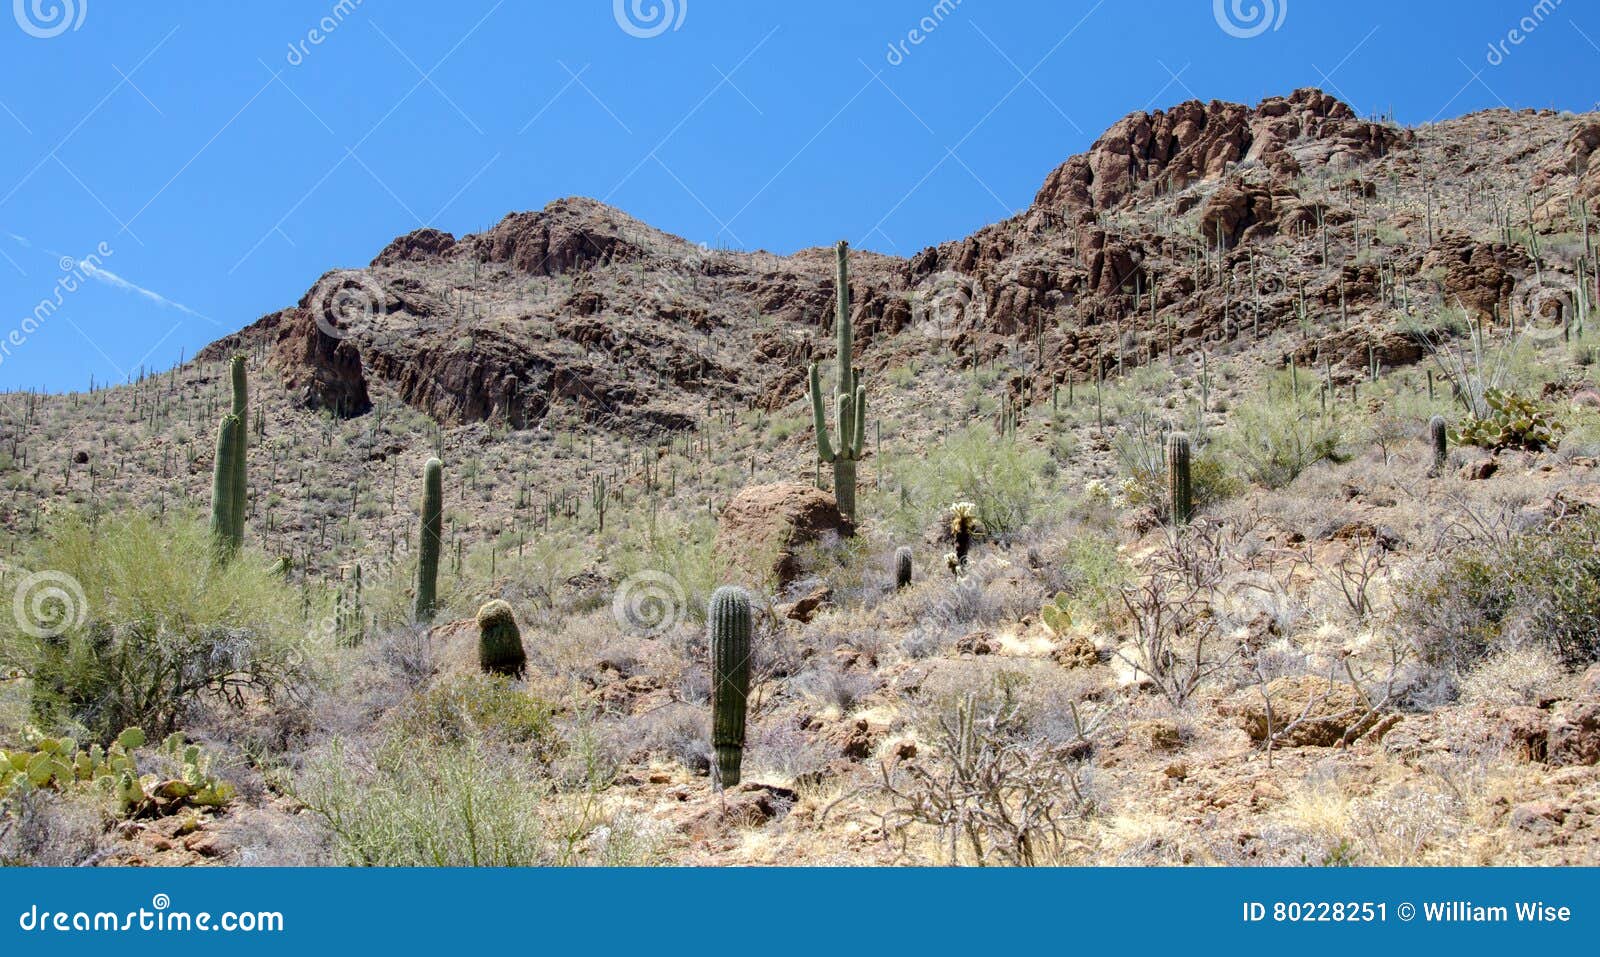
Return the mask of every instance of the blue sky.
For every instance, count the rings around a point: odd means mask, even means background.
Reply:
[[[804,3],[704,0],[321,0],[130,3],[107,0],[16,0],[0,27],[0,388],[75,389],[170,365],[215,338],[295,301],[324,270],[365,265],[390,238],[427,224],[461,235],[567,194],[598,197],[658,227],[713,246],[787,252],[848,237],[861,246],[905,256],[1026,208],[1045,174],[1126,113],[1196,98],[1253,102],[1309,84],[1330,89],[1365,114],[1390,112],[1409,125],[1499,105],[1590,111],[1600,99],[1600,10],[1575,0],[1407,3],[1212,0],[814,0]],[[58,292],[67,267],[95,254],[100,267],[73,291]],[[37,329],[30,320],[42,299],[61,303]]]

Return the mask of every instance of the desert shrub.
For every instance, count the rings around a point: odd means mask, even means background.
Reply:
[[[1461,698],[1465,701],[1493,706],[1536,705],[1543,699],[1552,695],[1566,676],[1561,660],[1549,647],[1540,643],[1513,648],[1504,648],[1489,655],[1461,681]]]
[[[1220,443],[1220,453],[1232,460],[1242,475],[1253,483],[1271,489],[1285,487],[1307,469],[1324,460],[1339,460],[1344,439],[1344,427],[1336,414],[1323,412],[1317,403],[1305,395],[1294,398],[1278,395],[1258,397],[1240,405],[1230,417],[1230,427]]]
[[[711,594],[723,581],[727,566],[715,549],[715,522],[702,514],[697,514],[694,518],[686,521],[663,515],[655,523],[636,523],[626,531],[616,552],[612,557],[619,574],[624,580],[642,574],[665,574],[681,589],[683,602],[675,611],[685,619],[695,623],[703,623],[707,603]]]
[[[1600,658],[1600,515],[1570,517],[1529,531],[1482,537],[1451,549],[1401,587],[1401,611],[1415,634],[1422,661],[1460,675],[1494,652],[1536,641],[1548,642],[1567,665],[1580,665]]]
[[[458,744],[480,735],[496,740],[516,744],[530,744],[545,750],[555,744],[554,705],[518,687],[510,678],[474,673],[446,678],[414,697],[401,713],[398,723],[405,733],[440,743]]]
[[[931,517],[952,502],[969,501],[976,505],[981,528],[990,536],[1005,537],[1023,528],[1035,517],[1044,500],[1044,474],[1049,455],[1031,445],[999,439],[991,429],[976,426],[954,433],[924,455],[902,457],[891,462],[888,469],[900,491],[886,491],[878,507],[878,514],[885,514],[892,528],[902,539],[921,535]]]
[[[845,671],[832,664],[821,664],[796,679],[796,686],[802,693],[820,704],[833,707],[842,713],[848,713],[864,698],[876,690],[878,683],[874,676],[857,672]]]
[[[642,844],[631,839],[637,832],[627,820],[603,811],[591,791],[562,795],[519,762],[504,760],[476,738],[451,745],[432,745],[401,735],[391,735],[363,759],[337,740],[308,766],[288,787],[332,833],[341,863],[357,866],[522,866],[637,863]]]
[[[1164,517],[1170,510],[1165,433],[1140,425],[1121,434],[1114,444],[1123,478],[1119,489],[1121,504],[1134,508],[1153,507]],[[1235,497],[1242,491],[1243,483],[1229,469],[1226,458],[1218,454],[1213,445],[1203,439],[1196,439],[1191,456],[1191,476],[1193,504],[1199,508]]]
[[[161,523],[133,512],[91,524],[73,515],[56,521],[46,531],[35,563],[62,588],[41,612],[49,627],[40,628],[24,614],[0,624],[0,652],[33,679],[35,709],[41,719],[81,726],[93,740],[106,741],[126,727],[139,726],[156,735],[167,735],[198,704],[209,698],[241,705],[251,696],[270,698],[291,689],[302,676],[301,659],[308,635],[282,579],[265,556],[248,550],[226,564],[216,562],[208,529],[196,521]]]

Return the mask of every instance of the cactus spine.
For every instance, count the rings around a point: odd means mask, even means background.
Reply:
[[[242,534],[236,514],[234,464],[239,457],[238,450],[243,441],[244,425],[237,416],[230,414],[223,417],[219,425],[213,471],[213,485],[210,528],[221,557],[225,559],[237,552],[242,542]]]
[[[430,458],[426,464],[424,475],[424,488],[421,506],[421,521],[418,570],[415,601],[415,618],[420,623],[432,622],[436,608],[437,596],[437,580],[442,539],[442,462],[437,458]]]
[[[1193,512],[1191,467],[1191,445],[1189,437],[1179,431],[1169,437],[1167,446],[1168,474],[1171,512],[1174,524],[1182,526],[1189,523]]]
[[[1432,468],[1435,473],[1441,472],[1446,465],[1448,454],[1448,428],[1445,420],[1442,416],[1436,415],[1429,420],[1429,435],[1432,452]]]
[[[903,546],[896,550],[895,559],[895,577],[897,589],[904,589],[912,583],[913,570],[912,551],[909,546]]]
[[[478,657],[480,669],[488,674],[520,678],[525,674],[527,658],[513,610],[507,602],[496,599],[485,604],[478,610],[476,618],[479,629]]]
[[[862,457],[864,448],[866,396],[860,381],[860,371],[853,366],[853,330],[851,322],[847,242],[841,241],[836,248],[837,261],[836,290],[837,379],[836,396],[838,439],[837,449],[830,441],[818,365],[812,362],[808,371],[819,460],[833,466],[836,501],[841,512],[851,519],[855,519],[856,464]]]
[[[707,614],[712,665],[712,742],[715,754],[716,783],[723,789],[740,783],[741,756],[745,741],[747,700],[750,674],[750,639],[752,627],[751,607],[748,595],[738,587],[722,587],[715,591],[710,600]]]

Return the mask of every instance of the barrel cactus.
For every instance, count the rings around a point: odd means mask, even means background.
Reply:
[[[1191,458],[1191,445],[1189,437],[1179,431],[1169,437],[1167,445],[1167,460],[1170,506],[1173,523],[1180,526],[1188,524],[1193,514]]]
[[[420,623],[432,622],[437,606],[437,582],[442,539],[442,462],[437,458],[430,458],[426,464],[424,475],[424,488],[421,506],[421,521],[418,570],[415,597],[415,618]]]
[[[487,674],[521,678],[525,673],[527,658],[513,610],[507,602],[496,599],[485,604],[478,610],[476,618],[479,629],[478,655],[480,669]]]
[[[905,589],[912,583],[913,571],[913,556],[912,549],[908,546],[902,546],[895,552],[895,580],[897,589]]]
[[[742,588],[722,587],[714,592],[709,603],[707,615],[712,668],[712,742],[715,754],[716,783],[721,787],[732,787],[740,782],[741,761],[746,733],[746,713],[750,679],[752,615],[749,597]]]

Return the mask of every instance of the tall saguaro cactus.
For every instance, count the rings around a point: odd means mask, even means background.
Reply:
[[[740,783],[742,751],[746,735],[746,715],[750,676],[752,619],[750,601],[744,590],[736,587],[722,587],[715,591],[710,600],[707,614],[712,665],[712,742],[715,754],[717,782],[724,789]]]
[[[818,364],[812,363],[809,370],[809,383],[819,460],[833,466],[836,502],[841,512],[851,519],[855,519],[856,463],[861,460],[864,451],[866,398],[859,370],[853,366],[853,330],[851,321],[848,261],[849,244],[842,240],[837,246],[836,302],[837,370],[836,398],[838,438],[837,446],[830,442]]]
[[[420,528],[419,557],[415,601],[415,618],[420,623],[432,622],[437,605],[437,580],[442,541],[442,514],[443,510],[442,463],[439,458],[430,458],[425,466]]]
[[[247,510],[247,493],[248,401],[248,387],[245,355],[239,354],[233,357],[230,364],[232,391],[232,413],[239,421],[239,437],[230,467],[232,471],[232,506],[235,538],[242,544]]]
[[[230,414],[223,417],[219,425],[213,469],[213,483],[210,528],[221,558],[228,558],[237,552],[242,543],[241,525],[235,513],[235,465],[243,461],[239,449],[244,439],[244,425],[236,415]]]
[[[1177,431],[1168,438],[1167,461],[1171,513],[1174,524],[1180,526],[1188,524],[1193,513],[1191,458],[1191,444],[1188,435]]]

